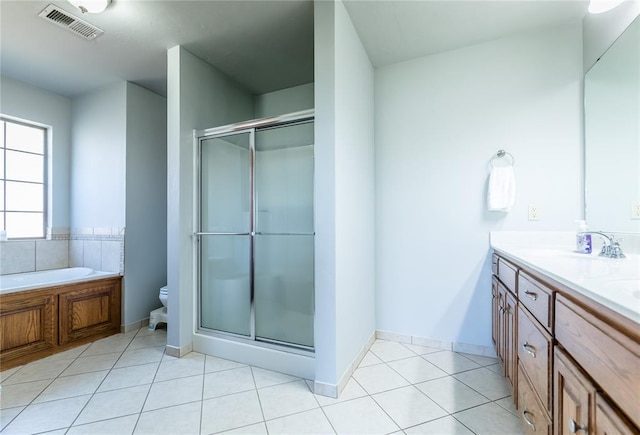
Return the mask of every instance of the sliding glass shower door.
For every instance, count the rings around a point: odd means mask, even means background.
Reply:
[[[270,125],[200,138],[200,221],[199,228],[200,328],[255,340],[309,349],[313,349],[314,286],[313,174],[314,170],[313,121]]]

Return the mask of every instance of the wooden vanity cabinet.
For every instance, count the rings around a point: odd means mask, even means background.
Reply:
[[[640,326],[610,309],[537,271],[498,256],[497,261],[492,261],[492,333],[497,353],[512,387],[515,401],[525,433],[583,434],[614,435],[640,434]],[[512,317],[507,316],[507,307],[515,312]],[[513,338],[515,344],[509,345],[509,338]],[[510,373],[511,362],[516,365]]]

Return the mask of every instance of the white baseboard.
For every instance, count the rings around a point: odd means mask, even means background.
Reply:
[[[181,347],[166,345],[165,350],[167,355],[173,357],[180,358],[184,356],[193,351],[193,347],[192,343],[190,343],[186,345]]]
[[[374,343],[377,336],[376,332],[374,331],[355,357],[353,361],[341,377],[337,385],[314,381],[314,393],[316,394],[334,398],[338,397],[340,393],[344,390],[354,371],[355,371],[373,343]]]
[[[125,325],[121,325],[121,331],[122,333],[126,333],[137,330],[141,328],[149,325],[149,318],[146,318],[141,320],[131,323]]]
[[[426,337],[414,336],[387,331],[378,330],[376,333],[376,337],[380,339],[397,341],[399,342],[417,345],[458,352],[488,357],[497,357],[494,348],[490,346],[485,346],[441,340]]]

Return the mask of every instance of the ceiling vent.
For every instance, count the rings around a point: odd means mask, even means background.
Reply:
[[[56,6],[51,4],[50,4],[38,15],[42,18],[50,22],[62,27],[87,40],[92,40],[104,33],[102,30],[92,25]]]

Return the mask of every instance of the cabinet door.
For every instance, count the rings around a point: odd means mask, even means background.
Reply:
[[[56,312],[56,296],[40,292],[23,292],[6,295],[0,298],[0,351],[2,364],[1,369],[5,369],[18,364],[26,357],[36,352],[51,351],[56,347],[57,342],[56,337],[57,333],[55,312]]]
[[[97,281],[90,286],[59,294],[59,322],[60,326],[59,343],[61,345],[71,342],[96,337],[102,334],[106,335],[119,330],[120,326],[120,279],[115,280]]]
[[[517,340],[516,327],[517,323],[516,319],[517,311],[515,298],[511,293],[507,291],[505,296],[504,331],[505,342],[504,347],[504,355],[505,375],[511,385],[513,393],[514,401],[517,397],[517,382],[516,378],[517,374]]]
[[[593,427],[592,422],[595,388],[576,365],[556,346],[554,356],[554,433],[560,435],[577,433],[584,434],[593,433],[589,429]]]
[[[499,309],[499,301],[498,280],[494,275],[492,278],[492,289],[491,287],[492,295],[492,340],[497,352],[499,329],[499,318],[500,314]]]
[[[596,394],[595,421],[595,435],[615,435],[638,434],[640,431],[636,428],[624,417],[617,412],[600,394]]]

